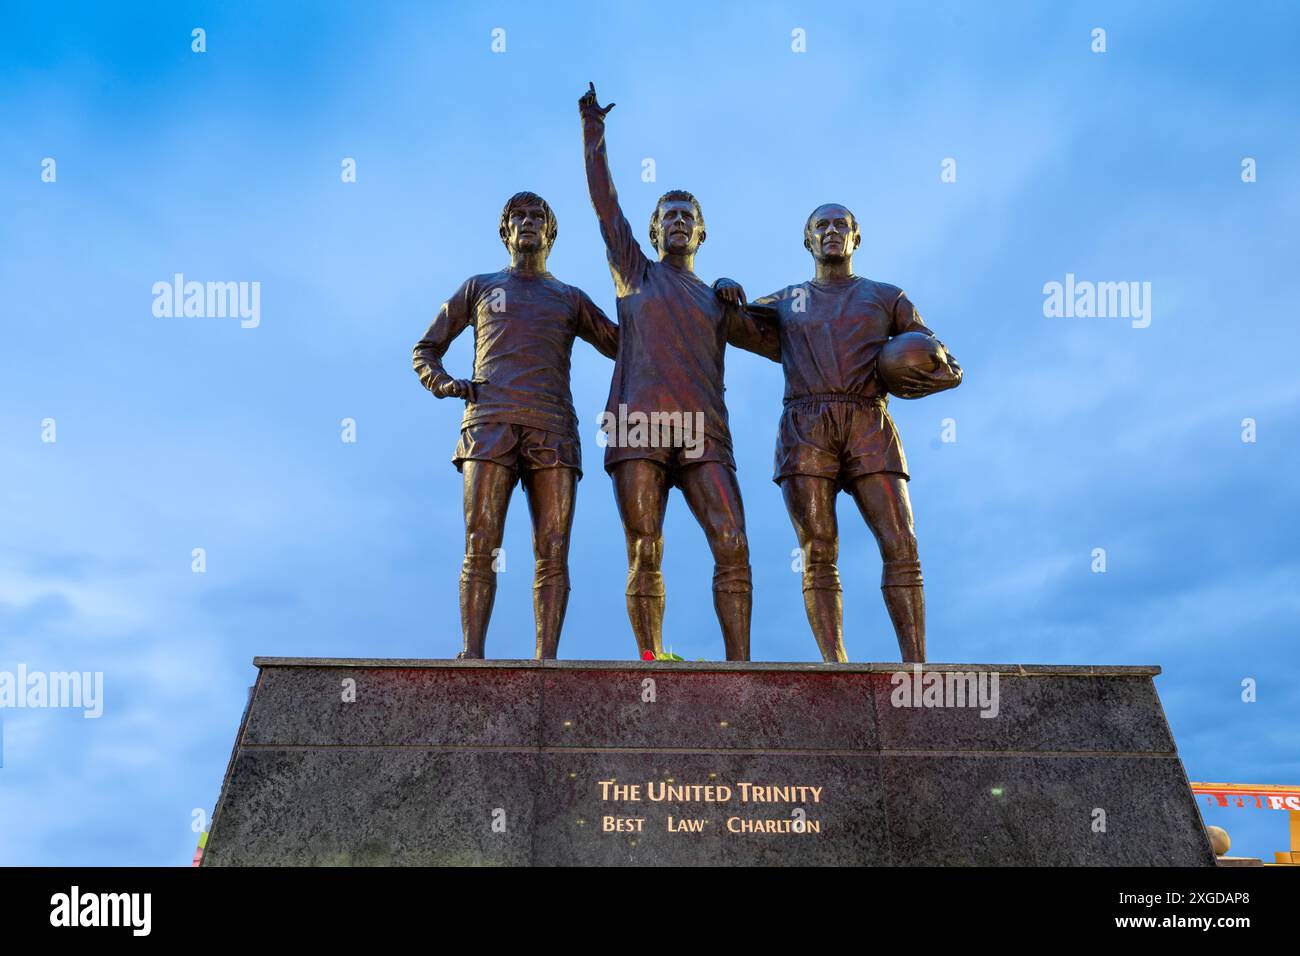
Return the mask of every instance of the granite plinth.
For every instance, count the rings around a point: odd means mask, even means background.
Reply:
[[[1213,855],[1154,686],[1155,667],[1073,667],[1016,665],[782,664],[380,660],[257,658],[259,675],[235,743],[202,865],[1214,865]]]

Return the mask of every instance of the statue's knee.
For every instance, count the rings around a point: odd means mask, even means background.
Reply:
[[[559,561],[564,559],[567,549],[567,535],[561,532],[553,532],[536,535],[534,539],[534,548],[536,561]]]
[[[838,543],[834,537],[814,537],[809,540],[805,547],[805,566],[835,564],[838,556]]]
[[[840,581],[836,561],[838,553],[838,545],[835,537],[818,537],[809,540],[805,547],[803,575],[803,590],[840,590]]]
[[[465,551],[467,555],[490,555],[493,550],[498,547],[499,536],[486,530],[472,528],[467,530]]]
[[[886,561],[908,562],[917,561],[919,557],[917,539],[914,533],[907,531],[899,531],[881,535],[879,541],[882,558]]]
[[[749,552],[747,536],[744,530],[735,526],[719,528],[715,533],[712,540],[715,563],[721,565],[736,566],[749,564]]]
[[[629,564],[631,569],[639,571],[659,571],[662,557],[662,536],[656,535],[637,535],[629,539]]]

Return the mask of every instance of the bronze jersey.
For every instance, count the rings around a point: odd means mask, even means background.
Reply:
[[[428,330],[414,349],[413,365],[423,384],[431,390],[450,377],[441,362],[452,341],[468,326],[474,327],[475,351],[473,378],[477,389],[474,400],[467,402],[461,428],[482,422],[507,423],[532,427],[576,438],[578,424],[571,397],[570,366],[574,337],[582,338],[611,359],[618,351],[619,330],[583,291],[560,281],[548,273],[540,276],[521,275],[508,268],[498,272],[471,277],[443,304]]]
[[[829,284],[812,280],[791,286],[751,303],[750,309],[761,320],[774,321],[779,329],[781,359],[785,377],[785,397],[787,401],[811,395],[848,394],[871,398],[885,396],[885,390],[875,373],[876,360],[881,349],[891,337],[913,331],[933,335],[900,288],[853,275],[846,280]]]
[[[693,273],[659,261],[651,261],[642,251],[617,200],[607,165],[603,119],[588,112],[583,119],[586,166],[590,191],[616,288],[620,338],[607,412],[618,417],[620,405],[629,413],[679,412],[703,414],[703,432],[730,447],[731,439],[724,397],[724,354],[728,343],[775,358],[777,345],[774,330],[754,320],[745,309],[731,307]]]

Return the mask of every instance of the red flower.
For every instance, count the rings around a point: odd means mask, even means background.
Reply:
[[[655,661],[655,655],[652,650],[647,649],[642,652],[641,657],[642,661]]]

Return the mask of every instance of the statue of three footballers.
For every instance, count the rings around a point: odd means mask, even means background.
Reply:
[[[840,489],[850,493],[878,542],[883,562],[882,591],[904,661],[925,661],[924,597],[903,452],[877,367],[878,354],[891,338],[912,332],[933,336],[900,288],[853,275],[852,256],[860,241],[857,219],[845,207],[831,203],[814,209],[804,229],[804,242],[815,261],[815,277],[749,303],[735,281],[721,278],[711,287],[694,274],[694,257],[707,236],[702,211],[692,194],[676,189],[659,198],[648,229],[657,260],[646,257],[618,203],[605,152],[605,119],[613,105],[599,107],[593,84],[579,101],[587,179],[617,295],[617,326],[580,290],[562,283],[545,269],[557,232],[555,216],[542,198],[526,191],[510,198],[502,214],[499,233],[511,256],[508,268],[468,279],[443,306],[414,351],[414,370],[436,398],[459,397],[467,403],[453,462],[464,476],[465,552],[460,583],[463,659],[482,659],[496,585],[495,564],[514,483],[523,483],[534,528],[536,658],[555,658],[569,593],[568,552],[577,482],[581,476],[580,445],[568,378],[573,340],[580,337],[616,362],[605,417],[605,468],[612,478],[628,552],[627,611],[640,655],[662,653],[664,517],[670,488],[678,486],[703,530],[714,558],[713,600],[728,660],[748,661],[752,586],[745,521],[723,395],[724,355],[728,343],[782,363],[785,379],[784,409],[778,431],[774,479],[781,488],[803,555],[803,589],[807,618],[825,662],[845,661],[835,499]],[[902,398],[919,397],[959,385],[963,372],[940,345],[934,367],[901,368],[889,388]],[[441,364],[450,342],[470,325],[475,331],[473,379],[454,379]],[[607,424],[634,416],[643,424],[631,430]]]

